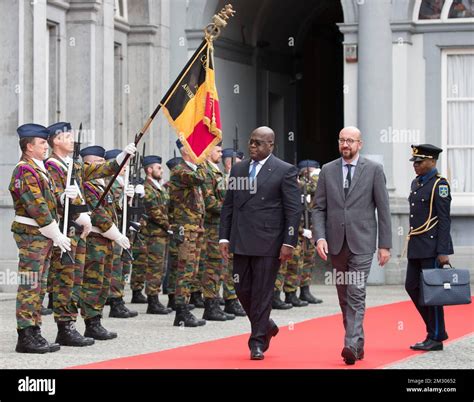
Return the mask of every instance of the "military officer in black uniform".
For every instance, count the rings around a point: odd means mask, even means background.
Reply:
[[[409,347],[415,350],[431,351],[443,349],[443,343],[448,337],[445,327],[443,306],[419,306],[420,282],[421,269],[440,268],[449,263],[449,255],[454,253],[450,231],[450,215],[451,193],[448,181],[438,173],[436,166],[437,160],[442,149],[430,144],[412,145],[412,160],[417,177],[412,181],[410,194],[408,199],[410,207],[410,230],[408,236],[408,250],[407,254],[408,262],[405,287],[426,325],[427,336],[425,340]]]

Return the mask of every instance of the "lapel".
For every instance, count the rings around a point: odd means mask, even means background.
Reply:
[[[354,176],[353,177],[351,183],[346,199],[349,197],[355,187],[356,187],[357,183],[360,178],[362,174],[362,172],[366,165],[365,158],[359,155],[359,159],[356,167],[355,168]]]
[[[250,188],[248,188],[244,191],[238,191],[242,194],[239,205],[240,206],[247,202],[251,198],[258,192],[258,188],[262,186],[268,179],[273,173],[276,169],[275,158],[273,154],[271,154],[267,161],[261,168],[256,177],[256,185],[257,191],[250,193]],[[243,163],[242,169],[238,177],[247,177],[247,179],[249,175],[250,163],[250,159]]]
[[[337,185],[341,199],[344,200],[345,198],[343,186],[342,171],[342,156],[335,165],[335,169],[334,178],[335,176],[337,178],[336,183],[337,181]]]

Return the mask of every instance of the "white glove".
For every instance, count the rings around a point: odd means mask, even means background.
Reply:
[[[128,153],[132,158],[137,150],[137,149],[134,143],[131,143],[127,145],[121,153],[117,155],[116,160],[119,165],[121,165],[121,164],[127,155]]]
[[[169,235],[173,235],[174,232],[171,230],[167,230],[167,232]]]
[[[130,249],[130,244],[129,240],[125,235],[121,235],[121,237],[120,237],[116,240],[115,241],[121,248],[126,249]]]
[[[139,184],[135,186],[135,194],[139,195],[141,199],[142,198],[145,196],[145,190],[143,185],[141,184]]]
[[[102,232],[102,236],[116,242],[119,246],[123,248],[128,249],[130,248],[130,243],[127,237],[121,233],[115,224],[113,224],[110,229],[103,233]]]
[[[63,193],[61,194],[60,199],[62,205],[64,205],[65,200],[65,196],[66,197],[71,200],[73,200],[79,195],[79,191],[78,187],[74,184],[75,185],[67,185]]]
[[[52,240],[54,245],[59,247],[63,252],[71,250],[71,242],[69,238],[63,234],[62,234],[56,221],[53,221],[48,225],[39,229],[40,233],[44,236]]]
[[[319,176],[321,169],[319,168],[317,168],[313,170],[310,174],[311,177],[315,176]]]
[[[312,239],[312,231],[308,229],[303,229],[303,237],[307,238],[308,239]]]
[[[78,218],[77,218],[75,222],[83,227],[83,232],[82,230],[81,238],[85,239],[90,232],[92,228],[92,226],[91,219],[89,214],[85,212],[81,213]]]
[[[129,198],[133,198],[134,194],[135,194],[135,190],[133,185],[130,184],[126,186],[124,190],[125,195]]]

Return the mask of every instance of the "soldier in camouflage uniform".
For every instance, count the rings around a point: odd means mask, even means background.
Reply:
[[[221,276],[222,276],[223,264],[219,249],[219,233],[220,213],[225,195],[225,184],[223,175],[217,165],[221,161],[222,149],[220,145],[216,145],[204,164],[206,169],[206,176],[202,187],[206,210],[204,224],[204,239],[200,259],[200,268],[203,273],[202,278],[202,285],[205,302],[205,310],[203,315],[203,319],[214,321],[223,321],[235,319],[235,314],[225,312],[220,309],[218,301]]]
[[[192,285],[196,280],[199,267],[200,251],[202,242],[205,207],[201,187],[205,179],[205,172],[203,166],[193,164],[190,157],[178,139],[177,145],[181,152],[184,161],[173,168],[169,182],[170,194],[170,205],[169,209],[172,227],[177,236],[182,236],[183,240],[178,246],[175,298],[176,314],[174,322],[175,326],[195,327],[205,325],[206,321],[198,319],[191,313],[188,305]]]
[[[97,205],[105,187],[103,179],[84,181],[84,190],[87,204],[92,211],[91,215],[92,231],[87,237],[86,248],[86,255],[81,296],[81,314],[86,324],[86,330],[83,336],[88,336],[98,340],[107,340],[117,337],[116,333],[107,331],[101,324],[103,310],[109,291],[113,260],[113,250],[114,242],[124,249],[130,249],[129,239],[117,228],[117,218],[114,206],[113,196],[109,193],[101,204]],[[105,163],[105,149],[99,146],[92,146],[82,149],[80,153],[83,159],[85,168],[92,163]],[[125,158],[127,153],[133,155],[136,151],[136,147],[131,142],[122,153],[117,156],[116,161],[119,166]],[[135,189],[127,187],[124,194],[133,197]]]
[[[229,258],[227,263],[223,261],[223,268],[221,278],[221,282],[223,289],[223,298],[225,307],[224,311],[239,316],[245,316],[246,314],[241,305],[237,297],[232,274],[233,258],[233,254],[229,252]],[[226,148],[222,150],[222,161],[224,168],[224,180],[227,185],[231,168],[233,163],[237,163],[242,161],[244,157],[243,151],[235,151],[231,148]]]
[[[147,314],[160,314],[165,315],[171,313],[172,309],[164,306],[159,300],[159,295],[165,268],[165,263],[171,230],[168,218],[169,196],[165,188],[161,185],[162,171],[161,165],[162,159],[158,156],[151,155],[145,157],[143,163],[146,174],[146,179],[144,187],[145,193],[144,204],[145,210],[146,224],[142,231],[144,237],[147,260],[146,261],[146,285],[145,292],[147,296],[148,307]]]
[[[126,252],[124,252],[118,243],[114,243],[113,250],[113,259],[109,293],[106,304],[110,306],[109,317],[120,318],[129,318],[138,316],[138,312],[127,308],[124,301],[124,293],[125,283],[130,274],[131,260]],[[113,183],[110,191],[113,197],[115,210],[120,228],[122,223],[123,216],[122,212],[124,199],[124,177],[125,169],[122,170]],[[114,160],[122,151],[118,149],[106,151],[105,156],[106,161]]]
[[[48,149],[47,139],[50,134],[45,127],[35,124],[24,124],[17,129],[20,139],[20,146],[22,153],[21,159],[14,169],[9,187],[16,215],[11,228],[19,250],[19,264],[18,268],[19,280],[16,303],[16,313],[18,340],[15,350],[20,353],[40,353],[55,352],[61,348],[56,342],[51,344],[41,336],[40,294],[43,272],[47,270],[50,260],[53,243],[60,247],[62,251],[71,251],[70,239],[61,232],[58,224],[57,205],[60,194],[56,189],[43,163]]]

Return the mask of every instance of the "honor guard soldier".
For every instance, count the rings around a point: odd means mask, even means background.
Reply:
[[[138,316],[138,312],[130,309],[125,305],[124,296],[125,283],[126,279],[130,274],[131,261],[123,251],[119,244],[115,241],[113,249],[113,262],[110,283],[110,287],[106,304],[110,305],[109,317],[118,318],[129,318]],[[125,194],[124,195],[125,187],[129,184],[124,182],[125,167],[120,173],[112,184],[111,191],[113,197],[115,210],[119,227],[122,223],[123,217],[123,206]],[[122,151],[119,149],[105,151],[105,161],[115,160]],[[133,186],[127,189],[128,194],[134,194]]]
[[[205,302],[205,309],[202,318],[211,321],[221,321],[232,320],[235,318],[235,314],[222,311],[219,304],[219,295],[220,283],[223,267],[223,263],[219,248],[219,231],[220,213],[225,195],[225,179],[217,164],[221,161],[222,155],[222,149],[220,144],[215,146],[204,163],[206,175],[202,187],[206,210],[204,222],[204,236],[203,247],[201,248],[200,267],[202,274],[202,280],[201,280]]]
[[[16,314],[18,337],[16,352],[23,353],[40,353],[55,352],[61,348],[56,342],[51,344],[41,336],[41,305],[40,301],[41,285],[43,273],[47,271],[51,255],[53,244],[58,246],[64,252],[71,251],[71,243],[69,238],[61,232],[58,223],[57,204],[59,195],[43,163],[47,155],[48,147],[47,141],[49,134],[48,130],[43,126],[35,124],[26,124],[18,127],[17,131],[20,138],[20,146],[22,153],[21,159],[14,169],[9,187],[13,201],[15,216],[11,229],[19,251],[19,283],[16,302]]]
[[[226,312],[231,313],[237,316],[245,316],[246,314],[238,300],[232,276],[233,254],[229,252],[229,258],[227,263],[223,262],[223,266],[221,278],[221,282],[223,290],[223,298]],[[226,184],[225,188],[227,188],[231,167],[232,169],[233,164],[240,162],[244,159],[244,154],[242,151],[231,148],[226,148],[222,150],[222,163],[224,167],[224,179]]]
[[[170,240],[169,245],[169,255],[167,267],[165,267],[166,272],[165,273],[163,283],[163,290],[168,296],[168,302],[167,307],[172,309],[174,311],[176,310],[175,301],[176,279],[178,260],[178,246],[182,236],[181,237],[178,230],[171,225],[169,229],[173,231],[173,235]],[[171,177],[173,169],[184,161],[182,157],[174,157],[167,161],[166,164],[170,172]],[[172,212],[170,208],[168,216],[170,224],[173,222]],[[169,194],[170,187],[170,183],[168,180],[164,186]],[[194,305],[187,304],[192,309]]]
[[[442,268],[444,264],[449,264],[449,255],[454,253],[450,230],[451,221],[450,216],[451,193],[448,181],[438,173],[436,166],[437,160],[442,149],[430,144],[422,144],[420,145],[412,145],[412,161],[417,177],[412,181],[409,198],[410,216],[410,230],[408,234],[408,250],[407,254],[408,262],[405,287],[422,318],[426,326],[427,335],[425,340],[409,347],[415,350],[431,351],[443,349],[443,341],[449,338],[445,326],[443,306],[423,306],[419,305],[420,285],[420,274],[422,269]]]
[[[146,175],[146,179],[144,187],[145,193],[144,202],[146,222],[142,232],[144,237],[145,247],[147,257],[146,262],[145,292],[148,304],[147,314],[158,314],[165,315],[171,313],[172,309],[164,306],[159,300],[159,296],[165,269],[165,263],[168,252],[171,231],[168,216],[169,196],[167,191],[160,182],[162,178],[161,156],[150,155],[143,158],[143,164]]]
[[[117,337],[116,332],[110,332],[102,326],[101,321],[103,310],[109,291],[113,260],[113,252],[114,242],[124,249],[130,249],[128,237],[117,228],[118,223],[114,205],[113,195],[109,193],[100,205],[97,205],[105,189],[105,183],[103,179],[84,181],[85,198],[91,212],[92,231],[87,237],[86,248],[86,255],[81,296],[81,314],[86,324],[86,330],[84,336],[91,337],[97,340],[109,340]],[[99,146],[89,146],[81,150],[80,154],[84,162],[84,168],[93,163],[105,163],[105,149]],[[132,155],[136,152],[136,148],[132,142],[116,158],[116,162],[119,166],[125,158],[127,153]]]
[[[192,286],[196,286],[202,240],[204,230],[203,228],[205,208],[201,186],[205,180],[205,174],[203,166],[192,163],[191,158],[181,142],[177,140],[176,144],[182,155],[183,161],[172,170],[169,186],[170,190],[170,214],[172,218],[173,231],[177,230],[177,235],[182,235],[183,240],[178,246],[178,260],[176,276],[175,303],[176,307],[175,326],[195,327],[205,325],[206,321],[195,317],[190,311],[189,304]]]

